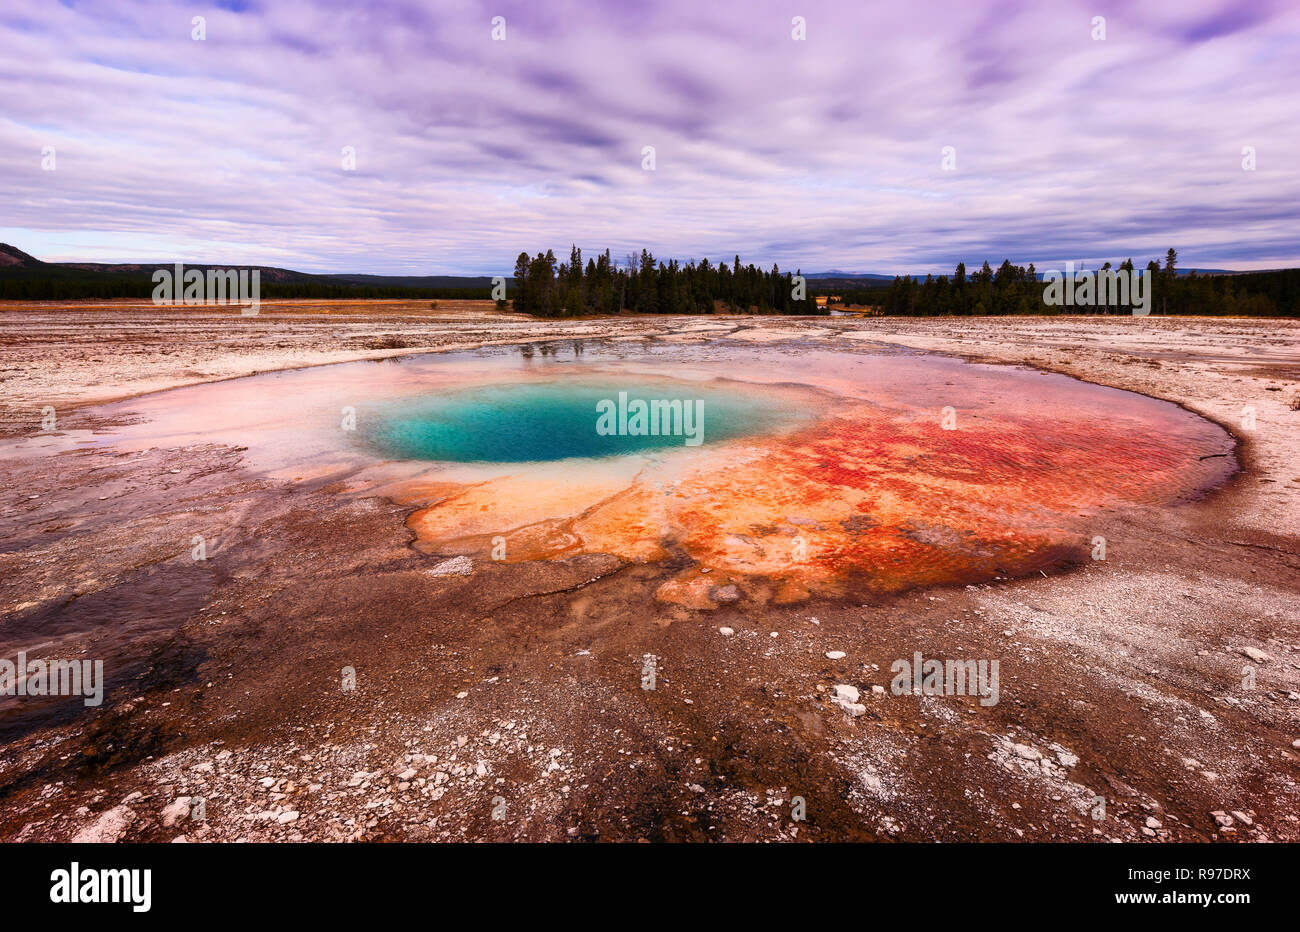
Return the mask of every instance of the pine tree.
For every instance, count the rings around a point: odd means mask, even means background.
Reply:
[[[514,310],[523,313],[532,313],[532,308],[529,302],[528,277],[529,273],[529,255],[525,252],[521,252],[516,260],[514,274],[514,293],[513,306]]]

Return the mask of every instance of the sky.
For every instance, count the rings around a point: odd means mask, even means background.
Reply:
[[[616,259],[646,247],[658,257],[727,259],[810,272],[948,273],[957,261],[1035,263],[1039,270],[1132,257],[1141,265],[1174,246],[1184,267],[1246,269],[1300,266],[1300,2],[1255,0],[844,2],[691,0],[416,2],[5,0],[0,6],[0,239],[47,261],[175,261],[267,264],[313,272],[509,275],[520,252],[610,249]],[[504,38],[494,38],[494,16],[504,19]]]

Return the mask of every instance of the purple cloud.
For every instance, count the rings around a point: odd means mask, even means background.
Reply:
[[[1129,256],[1142,262],[1176,246],[1185,265],[1261,268],[1300,264],[1295,88],[1300,85],[1300,11],[1294,4],[1162,1],[1141,6],[1067,2],[754,3],[742,10],[681,0],[610,4],[439,3],[227,2],[208,7],[157,0],[119,0],[111,6],[8,0],[0,16],[0,238],[48,259],[258,261],[317,271],[496,274],[510,269],[519,250],[610,247],[616,257],[644,246],[665,257],[746,258],[766,267],[947,272],[957,260],[1034,262],[1040,267]],[[492,40],[492,17],[505,16],[506,41]],[[206,40],[191,39],[194,16],[206,16]],[[1106,16],[1106,39],[1092,39],[1094,16]],[[42,171],[42,149],[53,146],[57,168]],[[1255,149],[1256,170],[1242,171],[1244,147]],[[804,17],[807,39],[792,39],[794,16]],[[655,149],[655,171],[641,170],[645,146]],[[955,171],[940,167],[946,146],[955,149]],[[355,151],[356,171],[343,168],[343,148]]]

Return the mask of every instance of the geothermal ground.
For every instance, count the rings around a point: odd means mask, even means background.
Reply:
[[[711,317],[540,321],[494,312],[490,302],[273,303],[255,317],[123,303],[15,305],[0,309],[0,501],[0,656],[105,657],[110,687],[98,708],[74,698],[0,697],[0,838],[8,841],[463,840],[1005,840],[1300,841],[1300,321],[1139,318],[896,319]],[[450,533],[435,491],[345,480],[330,471],[266,470],[245,447],[222,439],[126,447],[92,441],[134,425],[111,401],[281,369],[465,349],[623,342],[653,348],[767,347],[791,361],[885,345],[1009,366],[1030,366],[1173,402],[1221,426],[1237,444],[1189,458],[1219,470],[1216,490],[1154,502],[1145,486],[1129,505],[1090,512],[1084,538],[1105,537],[1105,560],[1063,554],[1036,570],[851,595],[766,566],[768,588],[686,539],[638,548],[625,534],[582,532],[609,551],[555,544],[570,527],[549,526],[525,559],[485,560],[473,535]],[[999,699],[893,693],[891,664],[923,657],[999,660]],[[734,483],[795,484],[801,460],[786,448],[786,474],[726,472]],[[48,406],[57,414],[58,453],[30,446]],[[1140,480],[1141,461],[1116,448],[1116,487]],[[507,485],[481,495],[482,508],[526,502]],[[1102,487],[1108,463],[1088,460],[1089,480]],[[207,535],[207,560],[193,560],[191,537]]]

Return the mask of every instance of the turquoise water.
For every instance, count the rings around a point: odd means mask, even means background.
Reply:
[[[798,413],[754,391],[674,382],[581,382],[530,383],[482,386],[378,405],[358,417],[358,432],[369,445],[388,458],[467,462],[515,463],[615,456],[665,448],[689,448],[737,437],[772,432],[801,419]]]

